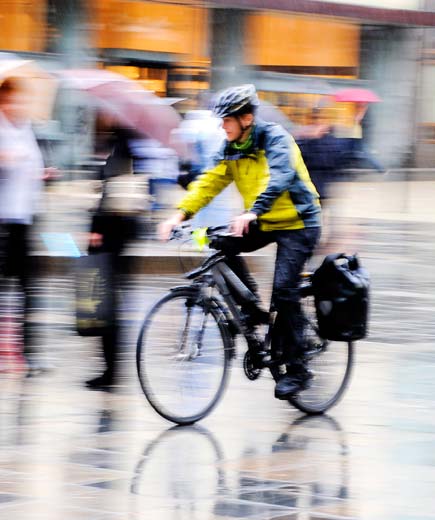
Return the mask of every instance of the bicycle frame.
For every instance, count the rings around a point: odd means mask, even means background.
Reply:
[[[223,312],[228,322],[230,328],[235,327],[245,338],[247,342],[249,351],[254,355],[261,351],[263,356],[267,353],[271,354],[271,341],[274,324],[274,313],[273,302],[269,310],[270,316],[269,324],[265,334],[260,336],[251,328],[247,326],[243,315],[233,295],[237,292],[238,300],[248,303],[253,303],[257,301],[257,297],[252,292],[226,263],[227,257],[222,251],[217,250],[205,259],[199,267],[190,272],[185,275],[186,279],[200,280],[205,275],[211,277],[205,282],[207,286],[215,286],[224,302],[226,306]],[[311,272],[301,272],[300,290],[302,298],[312,294],[311,277]],[[309,324],[311,328],[317,330],[317,324],[313,323],[302,311],[303,319]]]
[[[213,279],[220,293],[232,315],[238,328],[243,334],[248,333],[248,330],[244,321],[241,313],[230,290],[229,286],[231,286],[246,303],[252,302],[256,301],[256,297],[227,265],[222,261],[212,267],[211,271],[213,276]]]
[[[216,287],[231,315],[231,322],[237,328],[237,332],[242,333],[246,340],[249,348],[254,344],[257,346],[261,342],[263,349],[270,344],[271,331],[273,327],[273,321],[271,320],[265,337],[259,338],[247,325],[230,289],[230,286],[239,295],[241,300],[247,303],[252,303],[257,301],[256,296],[251,291],[225,262],[226,258],[224,254],[220,252],[216,252],[209,257],[196,269],[187,274],[185,278],[197,280],[209,272],[213,282],[206,281],[206,285]]]

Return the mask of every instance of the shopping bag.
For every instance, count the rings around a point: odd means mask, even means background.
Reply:
[[[145,175],[135,174],[125,174],[110,177],[104,181],[102,198],[100,207],[100,211],[107,214],[134,216],[145,214],[148,210],[150,206],[150,197],[148,191],[148,180]]]
[[[111,325],[113,314],[114,299],[111,260],[109,253],[97,253],[81,257],[77,260],[78,264],[76,274],[76,329],[78,334],[82,336],[101,336],[107,328]]]

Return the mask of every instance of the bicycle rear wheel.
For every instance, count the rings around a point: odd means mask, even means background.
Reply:
[[[228,343],[224,321],[212,300],[206,303],[198,298],[199,293],[196,289],[180,288],[172,291],[157,302],[146,316],[138,339],[136,361],[139,379],[143,391],[151,406],[164,418],[178,424],[191,424],[205,417],[218,402],[224,390],[228,375],[231,347]]]
[[[314,302],[312,295],[302,299],[302,306],[304,313],[305,330],[304,328],[306,349],[305,356],[307,366],[313,376],[307,389],[302,391],[289,399],[290,404],[306,414],[320,414],[325,412],[339,401],[346,389],[350,379],[352,370],[354,355],[352,342],[342,342],[326,340],[320,337],[318,333]]]

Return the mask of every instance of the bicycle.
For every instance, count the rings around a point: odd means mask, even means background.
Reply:
[[[247,346],[243,362],[244,374],[251,380],[258,379],[263,369],[268,369],[275,381],[286,371],[281,358],[282,354],[271,348],[275,311],[270,308],[270,320],[264,337],[247,325],[248,317],[243,314],[231,293],[230,288],[245,302],[253,301],[255,297],[230,268],[222,251],[215,250],[196,268],[185,274],[185,279],[192,280],[192,284],[174,287],[154,304],[144,319],[137,342],[136,361],[138,376],[143,391],[148,401],[155,411],[167,420],[184,425],[194,423],[208,415],[220,400],[228,380],[229,368],[236,355],[235,336],[240,333],[244,336]],[[312,272],[301,273],[300,286],[304,328],[305,360],[313,376],[308,388],[288,398],[290,404],[306,414],[322,414],[338,402],[347,387],[351,374],[353,362],[353,343],[329,341],[319,336],[311,280]],[[206,229],[209,240],[227,235],[225,225]],[[173,234],[173,238],[182,238],[184,231],[176,230]]]

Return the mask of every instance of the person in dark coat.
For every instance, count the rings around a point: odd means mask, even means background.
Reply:
[[[341,139],[335,137],[328,127],[324,127],[321,131],[314,135],[309,137],[299,137],[296,141],[300,149],[311,178],[320,196],[320,200],[324,202],[331,197],[331,188],[333,183],[339,177],[342,166],[342,158],[345,150]]]
[[[98,125],[97,141],[110,151],[101,172],[103,189],[100,203],[92,218],[89,242],[89,254],[108,253],[110,257],[110,265],[108,285],[110,287],[109,316],[101,338],[105,367],[103,373],[87,381],[86,386],[91,389],[108,389],[117,383],[119,375],[119,354],[120,336],[118,291],[119,293],[119,276],[121,272],[121,256],[128,242],[136,238],[140,213],[146,206],[147,190],[137,194],[138,186],[146,186],[146,179],[141,179],[137,184],[133,178],[147,171],[145,139],[130,130],[113,126],[107,127],[107,122],[101,117]],[[125,183],[131,184],[128,190],[124,190]]]

